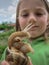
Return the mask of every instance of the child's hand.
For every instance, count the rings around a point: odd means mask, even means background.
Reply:
[[[16,52],[12,51],[14,52],[10,52],[6,57],[6,62],[7,60],[9,64],[12,65],[27,65],[28,59],[28,57],[21,52],[20,51]]]
[[[26,55],[24,55],[24,54],[20,52],[18,52],[14,53],[16,52],[10,54],[10,52],[6,57],[6,61],[8,61],[10,65],[32,65],[31,59]]]
[[[10,64],[6,61],[4,61],[6,60],[2,61],[1,65],[15,65],[11,62]],[[29,60],[27,64],[28,65],[33,65],[30,59],[31,58],[28,58]],[[24,65],[24,64],[23,63],[23,65]]]
[[[6,61],[5,60],[1,62],[1,65],[11,65]]]
[[[10,62],[4,60],[4,61],[1,62],[1,65],[15,65],[14,62],[10,61]]]
[[[27,65],[33,65],[31,61],[30,57],[28,57],[28,61]]]

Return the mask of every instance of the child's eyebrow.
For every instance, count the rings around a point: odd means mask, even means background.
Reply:
[[[27,8],[23,9],[21,9],[20,12],[22,13],[29,12],[29,9]]]
[[[30,9],[28,8],[25,8],[21,9],[21,11],[26,11]]]
[[[36,7],[32,10],[39,11],[45,12],[47,10],[45,8],[41,7]],[[21,12],[25,13],[26,12],[30,12],[28,11],[32,9],[26,8],[24,8],[20,10]]]
[[[34,9],[38,10],[45,11],[45,8],[41,7],[38,7]]]

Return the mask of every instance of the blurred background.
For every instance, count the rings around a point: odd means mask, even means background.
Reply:
[[[18,1],[19,0],[0,0],[0,23],[6,22],[11,23],[11,22],[15,23],[15,14]]]
[[[11,33],[15,32],[15,22],[16,18],[15,20],[16,16],[16,11],[18,0],[0,0],[0,58],[1,60],[1,56],[8,44],[8,37],[9,37]]]

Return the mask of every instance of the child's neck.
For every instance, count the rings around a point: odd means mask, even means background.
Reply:
[[[44,37],[43,33],[42,35],[39,36],[34,38],[30,38],[29,40],[30,44],[32,41],[38,39],[36,38]]]

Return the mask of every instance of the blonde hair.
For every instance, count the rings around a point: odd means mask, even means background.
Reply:
[[[20,5],[23,0],[20,0],[17,6],[16,18],[16,31],[21,31],[21,28],[20,27],[18,18],[19,14],[19,9]],[[49,23],[48,25],[44,35],[44,40],[45,38],[46,42],[48,41],[49,33]],[[49,4],[47,0],[42,0],[45,5],[46,9],[49,15]],[[48,17],[49,17],[49,16],[48,15]]]

